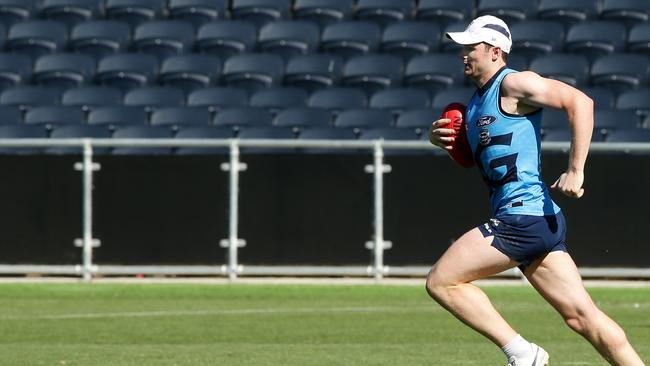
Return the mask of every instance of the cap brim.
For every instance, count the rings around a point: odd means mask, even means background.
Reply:
[[[483,41],[476,34],[468,32],[447,32],[445,35],[456,43],[464,45],[480,43]]]

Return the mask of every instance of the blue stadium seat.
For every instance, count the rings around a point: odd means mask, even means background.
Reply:
[[[650,116],[650,88],[646,87],[628,91],[621,94],[618,98],[616,102],[616,108],[624,110],[634,110],[638,114],[644,116]]]
[[[44,0],[40,8],[40,13],[43,18],[61,21],[70,27],[78,23],[102,16],[102,2],[97,0]]]
[[[428,21],[438,24],[442,27],[452,23],[469,21],[472,17],[474,9],[474,0],[420,0],[418,3],[417,16],[416,14],[417,19]]]
[[[184,127],[176,133],[175,138],[180,139],[226,139],[234,137],[234,134],[232,128],[226,127]],[[175,149],[175,154],[182,155],[200,155],[223,154],[227,154],[230,148],[226,147],[220,148],[200,147],[180,147]]]
[[[54,105],[60,103],[61,95],[61,89],[43,86],[24,85],[5,90],[0,95],[0,105],[11,105],[16,106],[23,110],[29,109],[30,107],[40,105]]]
[[[533,60],[530,65],[530,69],[545,77],[556,79],[573,86],[583,86],[587,84],[589,72],[589,63],[585,57],[580,55],[566,54],[551,54]]]
[[[586,22],[577,24],[572,26],[568,31],[565,41],[565,48],[567,52],[584,54],[591,61],[601,56],[623,51],[626,38],[626,29],[624,25],[618,22],[606,21],[588,21]]]
[[[438,50],[440,42],[440,29],[437,24],[433,23],[410,21],[402,21],[387,26],[383,32],[381,43],[381,51],[385,53],[389,53],[397,55],[407,60],[414,56],[430,53],[434,53]]]
[[[636,130],[614,130],[609,133],[607,137],[606,142],[639,142],[650,143],[650,130],[646,129],[638,129]]]
[[[405,111],[398,116],[395,123],[395,127],[412,130],[419,136],[426,135],[431,127],[433,122],[440,118],[441,111],[433,109],[428,108],[424,109],[414,109]]]
[[[250,106],[266,108],[275,113],[281,109],[293,107],[301,107],[307,104],[308,95],[306,91],[302,89],[293,87],[280,87],[261,90],[254,93],[250,99]]]
[[[561,23],[550,21],[537,21],[533,20],[514,24],[511,28],[513,43],[512,48],[519,54],[523,55],[529,59],[557,52],[562,49],[564,37],[564,29]]]
[[[107,19],[108,18],[127,22],[133,27],[134,27],[143,22],[149,21],[161,17],[166,8],[167,0],[106,0],[105,9]]]
[[[232,86],[241,87],[251,92],[264,88],[277,85],[281,82],[284,70],[284,64],[283,60],[280,56],[272,54],[256,53],[251,53],[232,56],[225,61],[223,69],[223,79],[226,84]]]
[[[545,108],[543,112],[541,122],[541,126],[542,130],[553,129],[569,129],[568,118],[567,113],[563,110],[552,109],[550,108]]]
[[[334,127],[313,127],[303,129],[298,136],[298,139],[305,140],[355,140],[357,136],[355,132],[352,128]],[[356,151],[350,149],[316,148],[300,148],[299,150],[304,153],[315,154],[348,154]]]
[[[518,22],[534,18],[537,10],[537,0],[520,0],[515,2],[511,0],[480,0],[477,9],[477,15],[493,15],[500,18],[508,24],[511,25]]]
[[[473,95],[477,91],[476,87],[466,87],[460,86],[442,90],[434,95],[432,103],[432,108],[442,110],[446,106],[451,103],[460,103],[466,105],[468,104]]]
[[[22,114],[19,108],[14,106],[0,106],[0,125],[8,125],[21,124],[23,120]]]
[[[34,58],[44,54],[62,50],[66,43],[68,31],[65,25],[60,22],[49,20],[28,20],[23,22],[19,22],[11,26],[8,33],[5,48],[11,51],[29,54]]]
[[[237,107],[243,107],[248,105],[248,94],[242,89],[231,87],[209,87],[211,88],[198,89],[192,92],[188,95],[187,102],[188,106],[206,107],[213,112],[224,108]]]
[[[296,108],[288,108],[281,111],[276,115],[274,122],[275,125],[281,127],[289,127],[294,129],[294,131],[305,128],[318,127],[327,127],[332,125],[333,121],[332,113],[327,109],[321,108],[300,107]]]
[[[333,124],[338,127],[351,127],[357,129],[385,127],[391,127],[393,124],[393,115],[388,111],[377,109],[349,109],[340,112],[336,117]]]
[[[253,51],[255,47],[257,38],[257,30],[254,24],[249,22],[232,20],[228,21],[223,20],[204,24],[198,30],[195,43],[195,47],[199,52],[213,54],[218,56],[223,60],[230,56]]]
[[[225,18],[227,12],[229,1],[227,0],[169,0],[168,8],[169,12],[169,18],[183,20],[192,23],[195,28],[197,28],[204,24]]]
[[[245,107],[240,107],[238,108],[230,108],[224,109],[218,112],[213,119],[213,124],[216,126],[224,127],[228,126],[238,131],[242,127],[255,126],[271,126],[273,119],[272,114],[267,110],[263,108]]]
[[[419,89],[403,88],[399,87],[389,89],[381,90],[375,93],[371,96],[369,104],[370,108],[376,108],[389,110],[393,113],[400,113],[405,110],[409,109],[424,108],[428,107],[430,103],[430,97],[426,91]]]
[[[507,63],[508,67],[515,70],[520,71],[528,70],[529,66],[528,68],[529,63],[527,58],[526,57],[515,52],[511,52],[507,57]]]
[[[127,23],[111,20],[92,20],[80,23],[73,27],[70,33],[70,38],[67,45],[72,50],[92,55],[95,59],[99,59],[106,55],[125,51],[130,43],[131,37],[131,29]]]
[[[613,54],[598,59],[592,64],[590,75],[592,85],[607,87],[618,93],[644,85],[648,80],[650,62],[646,56],[635,54]]]
[[[465,30],[469,24],[468,20],[461,22],[456,22],[448,24],[444,29],[442,33],[441,40],[441,44],[440,48],[442,52],[451,54],[455,55],[459,55],[462,49],[462,45],[455,42],[446,36],[446,33],[451,32],[461,32]]]
[[[648,22],[650,19],[650,2],[643,0],[603,0],[602,8],[600,14],[602,19],[623,22],[631,26],[631,25]]]
[[[291,5],[291,0],[232,0],[231,9],[231,16],[235,19],[241,19],[251,21],[259,25],[269,22],[288,18]]]
[[[34,63],[33,78],[33,82],[39,84],[65,88],[80,86],[88,83],[93,80],[95,69],[95,61],[93,57],[89,55],[70,53],[54,53],[44,55],[38,58]]]
[[[156,108],[166,107],[181,106],[185,104],[185,96],[182,90],[173,87],[161,86],[153,86],[151,87],[145,87],[131,90],[124,95],[124,105],[131,106],[141,106],[148,110],[152,110]]]
[[[626,48],[628,52],[643,54],[650,57],[650,23],[640,23],[631,28],[628,36]]]
[[[350,18],[352,14],[354,4],[354,0],[296,0],[293,9],[294,18],[298,19],[311,21],[317,23],[322,28],[330,24],[339,22]]]
[[[185,54],[167,57],[161,64],[159,76],[159,82],[164,85],[168,85],[180,88],[186,92],[190,92],[200,88],[204,88],[216,83],[219,79],[221,71],[221,62],[219,58],[215,56],[203,54]]]
[[[251,127],[247,127],[243,128],[239,131],[238,138],[243,139],[295,139],[295,133],[292,128],[284,127],[255,126]],[[253,154],[277,154],[290,153],[296,150],[293,148],[276,148],[254,147],[242,147],[240,151],[244,154],[252,153]]]
[[[104,126],[76,125],[65,125],[54,128],[51,132],[49,137],[52,139],[75,138],[110,138],[111,136],[110,130]],[[45,152],[49,154],[82,154],[83,148],[81,147],[50,147],[45,149]],[[106,154],[111,150],[109,148],[101,147],[93,147],[93,154],[101,155]]]
[[[600,134],[601,136],[600,140],[605,140],[612,130],[627,129],[635,130],[641,126],[641,120],[637,114],[632,110],[601,109],[596,109],[594,115],[594,130]]]
[[[368,20],[376,22],[383,27],[391,23],[404,21],[410,19],[414,11],[414,1],[394,0],[358,0],[354,12],[357,19]]]
[[[284,78],[285,85],[297,86],[311,92],[322,88],[331,87],[339,83],[342,71],[342,59],[336,55],[316,54],[298,56],[289,60],[286,67]]]
[[[260,51],[265,52],[275,53],[287,60],[296,55],[311,53],[318,49],[319,39],[320,35],[318,26],[312,22],[304,21],[275,21],[266,24],[259,30],[258,47]]]
[[[599,4],[599,0],[573,0],[569,1],[565,0],[540,0],[537,11],[537,16],[539,19],[556,21],[560,22],[567,28],[574,24],[583,22],[597,18],[599,12],[598,8]]]
[[[337,54],[344,58],[348,58],[376,51],[381,41],[381,28],[376,23],[369,21],[344,21],[328,25],[323,31],[321,38],[321,48],[323,52]]]
[[[29,82],[31,78],[32,70],[32,60],[28,55],[15,53],[0,53],[0,90],[2,90]]]
[[[0,139],[47,138],[47,132],[43,126],[25,125],[0,125]],[[7,155],[25,155],[42,153],[44,149],[42,148],[18,148],[0,147],[0,154]]]
[[[542,132],[542,141],[555,142],[571,142],[571,133],[567,126],[563,128],[556,128],[544,129]],[[593,135],[592,138],[593,140]]]
[[[37,12],[37,5],[42,0],[0,0],[0,24],[3,24],[8,27],[13,24],[27,20],[35,16]]]
[[[54,126],[67,125],[80,125],[84,123],[85,119],[84,113],[80,107],[72,106],[50,105],[42,105],[31,108],[25,115],[25,124],[33,124],[44,125],[48,130],[53,128]]]
[[[123,91],[127,91],[131,89],[147,85],[153,82],[158,72],[158,62],[155,56],[147,54],[131,53],[120,53],[106,56],[99,61],[95,78],[97,83],[116,87]]]
[[[379,90],[402,84],[401,83],[403,66],[401,58],[392,55],[382,54],[368,54],[351,58],[343,66],[342,84],[348,86],[360,88],[366,91],[369,95]]]
[[[130,139],[168,139],[173,137],[173,133],[170,128],[164,127],[136,126],[126,126],[115,129],[111,138]],[[172,153],[172,148],[168,147],[150,147],[146,148],[138,147],[116,147],[112,149],[112,155],[163,155]]]
[[[119,89],[100,86],[85,86],[83,87],[73,88],[64,92],[62,98],[62,105],[77,106],[82,107],[82,110],[87,111],[100,106],[116,106],[122,104],[123,96]]]
[[[166,126],[171,127],[174,131],[188,126],[208,126],[211,122],[211,118],[210,113],[206,107],[162,107],[152,112],[150,119],[150,124],[153,126]]]
[[[354,88],[335,88],[325,89],[314,92],[310,97],[308,103],[309,107],[324,108],[329,109],[336,112],[343,109],[362,108],[367,107],[368,101],[366,94],[361,90]]]
[[[361,140],[373,140],[377,139],[392,140],[416,140],[420,137],[412,130],[392,127],[385,127],[381,128],[371,128],[361,131],[359,138]],[[386,153],[389,153],[394,150],[386,150]]]
[[[108,127],[111,129],[130,125],[143,126],[147,123],[147,113],[143,107],[129,106],[102,106],[94,109],[89,112],[87,119],[89,125],[100,125]]]
[[[194,38],[194,28],[190,23],[178,20],[159,20],[145,22],[137,26],[134,31],[131,46],[135,51],[153,54],[161,60],[165,57],[186,52],[192,49]]]
[[[587,87],[580,90],[582,91],[594,101],[594,106],[597,110],[599,108],[604,109],[613,108],[615,107],[616,97],[614,93],[610,89],[603,87]]]
[[[412,87],[423,88],[434,94],[440,90],[453,86],[459,86],[463,84],[464,78],[464,68],[462,60],[456,55],[446,54],[429,54],[431,55],[416,56],[407,63],[404,75],[404,83]]]

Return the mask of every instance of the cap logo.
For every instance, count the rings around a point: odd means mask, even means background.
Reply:
[[[495,24],[487,24],[482,27],[494,30],[502,34],[508,38],[509,40],[510,38],[510,34],[507,29],[499,25]]]

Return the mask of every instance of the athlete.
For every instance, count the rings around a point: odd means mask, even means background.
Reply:
[[[489,188],[492,217],[485,223],[467,232],[454,242],[433,266],[427,278],[426,288],[431,297],[464,323],[489,339],[502,349],[510,366],[541,366],[549,364],[549,355],[543,348],[523,338],[497,312],[486,295],[470,282],[518,266],[532,285],[561,315],[569,327],[587,339],[610,364],[624,366],[645,365],[628,341],[624,332],[614,321],[598,309],[583,286],[580,275],[565,245],[565,222],[561,210],[554,202],[540,176],[540,123],[543,106],[566,111],[572,136],[568,167],[551,187],[572,198],[583,197],[584,168],[593,128],[593,101],[577,89],[555,80],[544,78],[531,71],[517,72],[506,67],[506,60],[512,44],[509,28],[501,19],[491,16],[483,16],[474,20],[464,32],[449,32],[446,36],[463,45],[462,56],[465,74],[475,82],[477,89],[466,109],[467,138],[476,164]],[[429,137],[432,144],[451,150],[453,129],[447,127],[450,119],[440,119],[433,122]]]

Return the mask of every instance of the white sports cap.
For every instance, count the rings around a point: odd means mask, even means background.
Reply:
[[[511,32],[505,22],[498,18],[490,15],[486,15],[474,19],[463,32],[447,32],[446,36],[455,42],[462,45],[479,43],[484,42],[499,48],[506,53],[510,52],[512,44]]]

